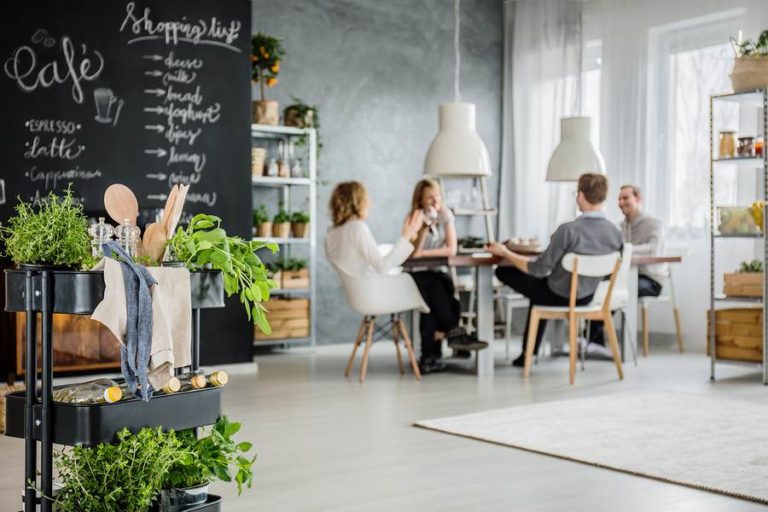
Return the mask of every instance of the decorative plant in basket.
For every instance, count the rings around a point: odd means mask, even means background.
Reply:
[[[322,146],[320,135],[320,123],[318,110],[318,106],[306,104],[302,99],[292,96],[293,103],[284,109],[284,122],[285,126],[291,126],[301,128],[314,128],[316,131],[316,139],[318,154]],[[307,135],[302,135],[297,141],[297,146],[302,146],[307,144]]]
[[[309,270],[307,267],[307,259],[290,258],[279,261],[277,264],[281,270],[282,288],[287,289],[300,289],[309,287]]]
[[[303,238],[306,236],[309,222],[310,222],[310,217],[308,213],[304,212],[294,212],[291,216],[291,226],[292,236],[296,238]]]
[[[274,253],[279,249],[276,244],[243,240],[239,237],[230,236],[220,227],[221,219],[213,215],[196,214],[185,229],[179,228],[168,243],[176,258],[184,262],[185,266],[191,270],[209,267],[222,271],[225,291],[228,297],[237,293],[246,310],[247,315],[265,334],[271,331],[265,315],[265,308],[261,303],[269,299],[270,290],[275,288],[275,283],[267,277],[267,270],[255,252],[266,247]]]
[[[6,226],[0,226],[0,239],[3,243],[3,255],[10,257],[13,262],[20,265],[27,264],[74,268],[84,268],[92,266],[95,262],[91,250],[91,238],[88,233],[88,222],[81,205],[75,203],[70,185],[61,197],[52,192],[37,204],[20,201],[16,208],[16,215],[9,219]]]
[[[269,237],[271,235],[272,223],[270,222],[270,218],[265,205],[260,205],[253,213],[253,224],[256,229],[257,236],[263,238]]]
[[[260,90],[260,100],[253,103],[253,121],[258,124],[277,125],[279,121],[279,103],[274,100],[265,100],[265,88],[275,86],[278,81],[277,77],[279,73],[282,60],[285,54],[281,39],[258,32],[252,39],[252,52],[251,56],[252,70],[252,81],[259,84]]]
[[[737,39],[730,38],[735,54],[734,66],[730,76],[734,92],[746,92],[768,87],[768,29],[762,32],[756,42],[749,39],[742,40],[740,32]]]
[[[277,238],[285,238],[289,237],[290,233],[291,225],[291,217],[282,207],[273,219],[272,231],[272,235]]]

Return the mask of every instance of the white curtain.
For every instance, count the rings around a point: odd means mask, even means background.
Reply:
[[[569,0],[518,0],[505,2],[504,102],[502,159],[501,166],[499,236],[502,240],[512,236],[536,237],[546,245],[549,235],[556,225],[573,217],[575,212],[574,185],[545,183],[547,164],[560,139],[560,118],[568,116],[579,115],[581,108],[582,2]]]

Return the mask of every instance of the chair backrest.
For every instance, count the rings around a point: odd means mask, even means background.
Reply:
[[[629,298],[629,283],[631,262],[633,251],[633,247],[631,243],[624,243],[622,251],[622,261],[617,276],[610,303],[612,310],[620,309],[626,306]],[[592,304],[604,305],[609,284],[609,281],[602,281],[599,285],[593,299]]]
[[[350,307],[360,314],[373,316],[417,310],[427,314],[430,310],[423,299],[412,277],[406,273],[395,275],[369,275],[359,276],[353,275],[331,262],[342,284],[346,299]]]
[[[567,253],[563,258],[561,263],[564,269],[572,273],[570,290],[569,307],[573,308],[575,307],[579,276],[596,277],[602,277],[610,275],[609,285],[605,295],[603,307],[610,308],[611,298],[619,269],[622,261],[620,253],[617,251],[612,253],[601,255],[582,255],[574,253]]]

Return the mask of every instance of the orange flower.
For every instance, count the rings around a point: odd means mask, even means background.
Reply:
[[[258,56],[256,55],[252,55],[251,58],[252,62],[258,62],[259,60]]]
[[[266,80],[266,84],[268,87],[272,87],[276,85],[278,83],[278,79],[274,77],[268,77]]]

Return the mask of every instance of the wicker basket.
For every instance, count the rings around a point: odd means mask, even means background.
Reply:
[[[768,57],[760,57],[754,56],[736,58],[734,62],[734,66],[730,76],[733,89],[735,93],[753,91],[768,87]]]
[[[2,384],[0,387],[0,433],[3,433],[5,430],[5,397],[6,393],[23,390],[24,386],[20,384],[10,385]]]

